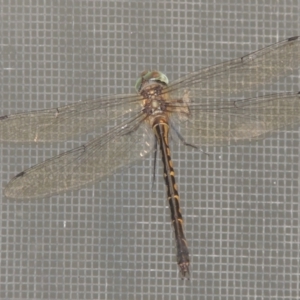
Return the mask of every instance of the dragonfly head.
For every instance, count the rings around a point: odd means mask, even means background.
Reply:
[[[147,70],[142,73],[141,74],[137,80],[135,86],[136,91],[139,93],[144,86],[155,82],[162,83],[166,85],[170,82],[169,81],[166,75],[158,71],[152,70],[154,71],[152,71]]]

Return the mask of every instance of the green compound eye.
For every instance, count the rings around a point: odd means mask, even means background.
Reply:
[[[150,71],[146,70],[147,71],[142,72],[140,76],[137,80],[135,86],[136,91],[138,92],[141,90],[142,84],[143,82],[150,81],[158,81],[166,84],[166,86],[169,82],[169,81],[166,75],[158,71],[152,70],[154,71]]]

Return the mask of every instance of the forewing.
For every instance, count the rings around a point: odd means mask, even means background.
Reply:
[[[142,122],[145,117],[141,114],[137,114],[134,118],[121,124],[114,128],[106,134],[93,140],[87,144],[59,155],[59,156],[49,159],[19,174],[11,180],[5,189],[5,194],[8,198],[21,199],[31,199],[44,197],[54,195],[72,189],[76,189],[81,187],[90,182],[98,181],[102,178],[114,173],[116,169],[129,165],[131,162],[139,160],[152,149],[151,139],[149,141],[148,131],[145,124]]]
[[[300,68],[300,37],[293,37],[262,49],[240,58],[235,59],[210,67],[201,70],[190,74],[175,81],[165,88],[165,92],[169,94],[173,99],[181,99],[188,91],[191,105],[205,105],[211,100],[228,98],[236,93],[254,89],[256,90],[263,84],[269,83],[279,76],[286,75]]]
[[[196,108],[192,108],[189,115],[179,116],[175,114],[171,119],[172,123],[186,142],[196,146],[215,145],[222,145],[235,144],[244,141],[251,141],[263,138],[265,134],[288,125],[300,124],[300,94],[286,93],[280,93],[256,98],[233,101],[218,101],[213,104]]]
[[[44,141],[48,142],[55,141],[63,141],[71,137],[96,130],[112,121],[124,119],[133,112],[138,112],[141,108],[140,102],[141,100],[140,96],[134,95],[115,95],[115,96],[83,101],[78,102],[78,103],[57,108],[21,113],[12,115],[8,115],[0,117],[0,141],[23,142]]]

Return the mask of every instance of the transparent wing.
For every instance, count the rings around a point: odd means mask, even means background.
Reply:
[[[113,96],[83,101],[74,104],[52,109],[41,110],[5,116],[0,117],[0,141],[24,142],[33,141],[62,141],[68,139],[73,136],[96,130],[102,126],[106,125],[115,120],[121,120],[129,115],[133,112],[138,112],[141,108],[141,98],[137,95],[117,95]]]
[[[178,79],[165,88],[165,92],[169,94],[172,99],[181,99],[186,92],[189,91],[190,104],[193,106],[209,105],[210,100],[229,98],[238,92],[242,92],[248,90],[256,90],[263,84],[269,83],[279,76],[286,75],[300,68],[300,37],[293,37],[242,57],[235,59],[191,73],[184,77]]]
[[[173,113],[172,122],[182,137],[188,143],[201,146],[206,145],[222,145],[262,138],[265,133],[299,121],[299,95],[287,93],[237,101],[230,100],[231,96],[258,88],[263,84],[269,83],[280,76],[286,75],[300,68],[300,37],[294,37],[272,45],[240,58],[216,65],[190,74],[177,80],[163,90],[169,97],[168,112]]]
[[[188,114],[175,114],[171,120],[173,125],[177,128],[179,133],[187,143],[200,146],[211,145],[223,145],[247,141],[256,140],[264,137],[264,134],[288,125],[296,124],[300,124],[300,93],[295,94],[291,93],[281,93],[256,98],[233,101],[212,101],[207,105],[192,107]]]
[[[31,199],[54,195],[70,189],[76,189],[90,182],[93,182],[111,174],[118,168],[126,166],[132,162],[142,158],[147,153],[152,149],[150,133],[143,122],[144,118],[143,114],[139,113],[134,117],[118,125],[106,134],[95,139],[87,144],[64,153],[56,157],[47,160],[19,174],[11,180],[5,189],[5,194],[8,198],[21,199]]]

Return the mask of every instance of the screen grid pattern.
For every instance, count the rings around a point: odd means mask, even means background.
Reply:
[[[4,185],[15,175],[25,169],[51,157],[80,145],[98,134],[94,133],[61,143],[28,144],[1,143],[0,152],[1,207],[0,236],[0,299],[265,299],[300,299],[299,278],[299,127],[281,129],[250,145],[240,145],[229,147],[203,147],[203,152],[172,142],[171,147],[191,260],[191,277],[189,281],[180,279],[176,263],[173,231],[171,227],[160,158],[157,159],[156,177],[153,183],[153,156],[138,162],[103,180],[80,190],[39,200],[26,201],[8,200],[3,195]],[[61,106],[102,95],[128,93],[134,93],[135,78],[145,69],[157,69],[166,74],[171,81],[192,71],[244,55],[281,40],[300,34],[300,1],[242,1],[234,0],[194,1],[99,1],[95,0],[75,1],[0,0],[0,115]],[[261,93],[273,93],[300,90],[299,73],[281,80],[275,84],[265,86]]]

